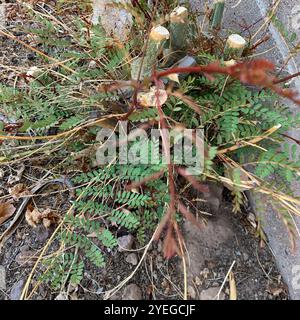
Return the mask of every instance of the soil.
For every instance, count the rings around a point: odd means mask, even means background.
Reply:
[[[208,221],[206,228],[200,230],[189,222],[184,223],[185,238],[191,262],[189,269],[189,281],[198,294],[203,290],[213,287],[219,287],[221,286],[228,271],[234,262],[233,272],[236,284],[237,296],[239,300],[254,300],[287,299],[287,292],[268,246],[261,247],[260,241],[254,237],[252,227],[250,226],[245,212],[237,215],[233,214],[231,204],[227,202],[223,202],[220,207],[219,211],[213,218]],[[227,282],[223,291],[228,298],[229,290],[228,283]]]
[[[288,293],[279,273],[270,250],[266,244],[262,249],[259,240],[255,237],[253,229],[247,220],[250,210],[241,214],[233,215],[230,200],[223,194],[216,197],[219,202],[216,206],[206,208],[205,211],[209,214],[206,227],[201,230],[187,222],[182,222],[181,228],[186,242],[188,270],[188,290],[190,299],[199,299],[208,293],[207,289],[215,288],[223,293],[219,298],[229,299],[230,290],[228,280],[222,285],[231,266],[235,262],[232,271],[236,283],[237,299],[246,299],[265,300],[288,299]],[[151,245],[141,265],[126,284],[111,299],[128,299],[128,284],[136,284],[141,290],[139,298],[149,300],[182,299],[184,290],[184,273],[182,267],[182,260],[178,257],[168,260],[164,259],[162,252],[162,241]],[[35,228],[30,227],[24,219],[14,234],[5,244],[0,253],[0,265],[6,270],[5,281],[5,289],[0,289],[0,300],[18,299],[35,260],[51,235],[54,228],[47,229],[41,225]],[[105,268],[98,269],[86,263],[84,278],[78,287],[70,289],[69,299],[82,299],[86,300],[95,299],[101,300],[105,297],[105,293],[115,287],[122,281],[131,275],[136,267],[126,261],[129,252],[120,252],[116,248],[107,254],[107,263]],[[24,49],[14,41],[1,37],[0,64],[12,67],[4,70],[0,67],[1,76],[0,81],[11,82],[15,80],[16,72],[15,67],[21,66],[23,70],[36,64],[35,57],[30,51]],[[70,194],[69,190],[61,191],[61,187],[52,186],[44,189],[41,196],[34,196],[33,205],[40,209],[50,208],[63,217],[70,204]],[[25,163],[26,169],[20,181],[12,185],[8,185],[9,176],[15,171],[10,167],[2,167],[5,175],[0,183],[1,200],[7,199],[9,195],[8,189],[19,183],[26,185],[28,190],[35,186],[40,178],[45,174],[41,166],[33,170],[32,163]],[[57,298],[61,292],[56,292],[46,285],[42,283],[30,298],[36,300]],[[11,32],[23,40],[26,35],[14,29],[17,24],[22,23],[22,15],[11,11],[11,21],[7,22]],[[144,253],[144,248],[139,248],[135,240],[132,251],[137,254],[139,261]],[[0,234],[8,227],[9,221],[0,227]],[[30,290],[38,283],[35,276],[30,286]],[[14,199],[14,204],[17,209],[22,199]],[[57,248],[58,243],[54,242],[48,253]],[[37,267],[37,275],[41,268]]]
[[[187,250],[187,258],[188,291],[190,299],[202,299],[210,288],[220,289],[231,265],[236,262],[232,270],[236,284],[237,298],[250,300],[288,299],[288,295],[268,246],[261,248],[260,242],[254,235],[254,230],[247,218],[250,213],[233,214],[226,190],[221,196],[218,210],[206,204],[198,208],[199,213],[204,211],[210,214],[205,227],[201,229],[186,221],[181,223]],[[116,249],[106,253],[107,263],[105,268],[98,269],[85,261],[86,266],[83,280],[77,288],[71,288],[69,299],[94,299],[101,300],[109,297],[105,294],[132,274],[132,278],[110,299],[128,299],[127,286],[131,284],[136,284],[141,291],[139,298],[149,300],[170,300],[183,298],[184,278],[181,258],[177,257],[170,260],[164,259],[162,251],[162,241],[151,244],[146,256],[137,271],[133,272],[136,266],[126,261],[129,254],[136,253],[139,262],[144,252],[144,248],[139,248],[136,239],[130,252],[120,252]],[[14,299],[20,296],[24,283],[31,271],[33,264],[55,228],[46,229],[42,224],[33,229],[24,219],[10,239],[6,242],[0,253],[0,264],[6,271],[6,290],[0,290],[0,299]],[[33,198],[32,204],[40,210],[50,209],[63,216],[70,205],[70,192],[56,185],[47,187],[38,195]],[[30,298],[35,300],[54,299],[61,293],[42,283]],[[20,182],[27,186],[28,190],[37,183],[33,179],[34,174],[36,179],[41,177],[41,171],[34,169],[25,172]],[[228,281],[226,281],[219,298],[228,299],[230,293]],[[3,190],[8,189],[9,170],[4,170],[5,174],[2,183]],[[55,240],[51,246],[48,254],[58,249],[58,244]],[[30,290],[38,283],[36,276],[31,283]],[[0,235],[5,229],[9,222],[0,227]],[[16,209],[22,200],[13,200]],[[40,273],[41,268],[37,267],[36,275]],[[21,283],[20,289],[14,287]],[[214,295],[208,298],[213,299]]]

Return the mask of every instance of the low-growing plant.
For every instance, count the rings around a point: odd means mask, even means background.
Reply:
[[[244,55],[235,57],[235,61],[226,60],[227,45],[218,31],[219,23],[214,19],[215,29],[195,35],[194,21],[189,19],[184,32],[180,23],[175,25],[164,6],[155,7],[153,16],[144,1],[141,6],[131,6],[136,18],[131,35],[126,45],[105,34],[100,25],[91,25],[82,11],[82,15],[61,17],[35,6],[28,9],[32,19],[38,24],[40,28],[27,28],[28,35],[33,36],[39,49],[35,51],[47,64],[20,74],[17,87],[9,83],[0,85],[1,112],[5,117],[0,127],[2,144],[7,146],[12,139],[25,152],[15,152],[14,148],[3,148],[1,161],[7,163],[34,156],[53,157],[58,161],[64,159],[61,166],[55,166],[65,174],[72,174],[72,180],[76,190],[76,199],[60,225],[57,238],[64,248],[57,255],[44,261],[45,272],[41,279],[52,284],[56,289],[64,286],[69,279],[75,285],[81,282],[85,263],[92,263],[100,269],[105,265],[105,253],[118,247],[117,234],[121,228],[136,235],[140,244],[144,246],[150,233],[155,232],[155,240],[164,235],[164,253],[166,258],[183,254],[183,237],[178,226],[181,217],[197,224],[202,224],[183,201],[179,188],[193,188],[202,194],[209,192],[207,181],[215,181],[223,184],[232,191],[233,211],[239,212],[247,199],[243,193],[247,190],[267,195],[274,206],[278,207],[293,241],[295,231],[289,215],[300,213],[296,206],[299,202],[288,189],[289,184],[295,179],[299,179],[300,160],[296,154],[296,146],[282,145],[287,131],[300,125],[300,115],[295,116],[279,101],[278,96],[282,96],[300,104],[295,93],[279,86],[280,81],[274,77],[274,65],[264,60],[250,60]],[[95,167],[95,154],[100,145],[95,136],[102,127],[115,130],[120,120],[127,120],[131,129],[142,127],[148,131],[152,128],[166,129],[177,128],[202,129],[204,133],[204,168],[201,174],[191,176],[185,166],[172,163],[150,165],[134,164],[120,165],[117,158],[108,165]],[[147,55],[152,39],[144,41],[145,33],[158,22],[174,32],[155,54],[154,58]],[[141,65],[138,79],[132,79],[131,74],[137,56],[147,63],[151,60],[150,74],[143,75]],[[183,55],[178,57],[174,50],[174,38],[185,32],[186,38]],[[155,88],[154,105],[142,105],[138,97],[140,93],[149,93],[151,87]],[[188,52],[193,55],[194,65],[178,65],[176,61],[185,57]],[[159,93],[160,88],[167,94],[167,101],[161,105]],[[283,182],[275,183],[271,177],[275,173],[281,176]],[[162,159],[166,152],[163,143],[158,143]],[[78,170],[69,171],[64,166],[67,161]],[[31,144],[33,140],[44,141],[42,145]],[[85,164],[82,171],[78,165],[82,159]],[[86,6],[81,6],[75,11],[86,10]],[[11,121],[17,125],[11,129]]]

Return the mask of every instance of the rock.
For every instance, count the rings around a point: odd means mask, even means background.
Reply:
[[[22,291],[25,284],[25,278],[21,279],[17,282],[14,285],[11,290],[10,295],[10,300],[20,300],[21,294],[22,296]]]
[[[123,252],[131,249],[134,241],[134,237],[131,235],[129,234],[118,238],[118,243],[119,247],[118,250],[119,252]]]
[[[6,271],[4,267],[5,266],[1,266],[0,264],[0,290],[4,290],[5,292],[6,288]]]
[[[249,255],[247,253],[243,253],[243,257],[244,261],[250,260],[249,259]]]
[[[129,254],[126,258],[126,262],[127,262],[133,265],[134,266],[136,266],[138,263],[138,258],[136,254],[134,253]]]
[[[108,36],[112,36],[118,39],[122,42],[125,42],[130,32],[133,22],[132,15],[128,11],[124,9],[111,6],[112,2],[120,2],[119,0],[115,1],[109,0],[93,0],[93,9],[92,24],[97,25],[100,21],[105,31]],[[123,0],[122,2],[127,4],[130,3],[130,0]]]
[[[5,28],[6,22],[6,4],[0,4],[0,30],[4,28]]]
[[[188,288],[188,293],[191,299],[195,300],[197,295],[196,296],[196,292],[193,286],[189,285]]]
[[[41,69],[37,68],[39,67],[33,66],[31,67],[30,67],[26,73],[27,78],[28,76],[28,81],[31,82],[35,80],[35,78],[37,78],[41,73]]]
[[[89,62],[88,67],[90,69],[96,69],[97,65],[97,64],[95,60],[93,60]]]
[[[122,300],[142,300],[142,293],[140,288],[135,284],[131,284],[126,287],[125,288],[122,296]]]
[[[61,300],[61,301],[65,300],[69,300],[68,297],[67,293],[63,292],[62,292],[53,300]]]
[[[208,180],[207,184],[209,188],[209,192],[205,193],[203,193],[203,196],[204,198],[211,207],[211,208],[213,211],[214,212],[218,212],[220,205],[222,202],[223,196],[223,192],[224,188],[221,184],[209,181]]]
[[[45,242],[49,238],[51,234],[51,230],[45,227],[45,226],[41,224],[34,228],[34,232],[36,240],[39,244],[41,244]]]
[[[26,250],[26,248],[25,248],[16,256],[15,260],[19,265],[24,266],[33,266],[35,262],[34,259],[35,254],[37,253],[31,250]],[[23,246],[26,247],[28,246]]]
[[[5,174],[3,169],[0,169],[0,180],[2,180],[4,178]]]
[[[233,226],[227,214],[217,216],[213,219],[208,220],[207,225],[201,230],[189,221],[184,222],[183,230],[186,244],[190,257],[190,264],[188,270],[189,276],[194,277],[198,276],[206,266],[206,261],[211,260],[217,260],[221,258],[223,252],[222,248],[228,247],[227,242],[229,242],[234,236]]]
[[[225,295],[221,290],[221,292],[218,299],[217,295],[220,290],[220,287],[212,287],[205,290],[203,290],[200,294],[200,300],[225,300]]]

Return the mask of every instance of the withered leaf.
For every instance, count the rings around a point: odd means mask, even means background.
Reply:
[[[42,212],[36,208],[32,209],[28,207],[25,214],[25,218],[27,222],[30,226],[35,228],[38,224],[42,223],[46,227],[44,228],[49,228],[52,224],[56,224],[59,220],[59,216],[50,209],[48,208]]]
[[[149,92],[140,92],[138,95],[138,100],[141,105],[145,107],[154,107],[158,104],[161,106],[166,103],[166,102],[168,98],[168,93],[164,90],[163,89],[159,89],[156,87],[152,87]]]
[[[8,185],[12,185],[20,181],[25,170],[25,166],[26,165],[22,164],[16,169],[15,173],[10,175],[8,179]]]
[[[14,213],[16,209],[13,204],[12,204],[8,202],[4,203],[0,203],[0,225],[2,224],[10,218]]]
[[[29,195],[30,193],[30,192],[24,184],[20,183],[11,188],[9,188],[9,192],[12,196],[16,200],[23,196]]]

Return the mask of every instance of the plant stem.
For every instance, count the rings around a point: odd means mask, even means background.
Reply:
[[[289,81],[290,80],[296,77],[300,76],[300,72],[296,72],[298,73],[293,74],[281,79],[278,79],[273,82],[274,84],[278,84]]]
[[[225,0],[215,0],[214,5],[212,17],[210,23],[211,30],[212,29],[220,30],[221,29],[224,12],[225,6]]]
[[[170,52],[171,54],[168,60],[169,65],[173,63],[181,58],[185,55],[187,48],[187,42],[188,20],[188,12],[187,8],[180,6],[182,7],[178,7],[171,12],[170,19]]]
[[[165,42],[165,41],[169,39],[170,35],[169,31],[165,28],[161,26],[157,26],[152,29],[149,36],[149,41],[146,54],[144,58],[143,65],[141,71],[141,75],[140,80],[151,75],[153,67],[154,67],[157,61],[157,58],[161,51]],[[132,62],[131,71],[131,75],[132,79],[137,80],[139,71],[141,67],[142,62],[142,58],[138,57]]]
[[[227,40],[224,52],[225,59],[240,59],[246,46],[246,41],[244,38],[237,34],[233,34],[229,36]]]

